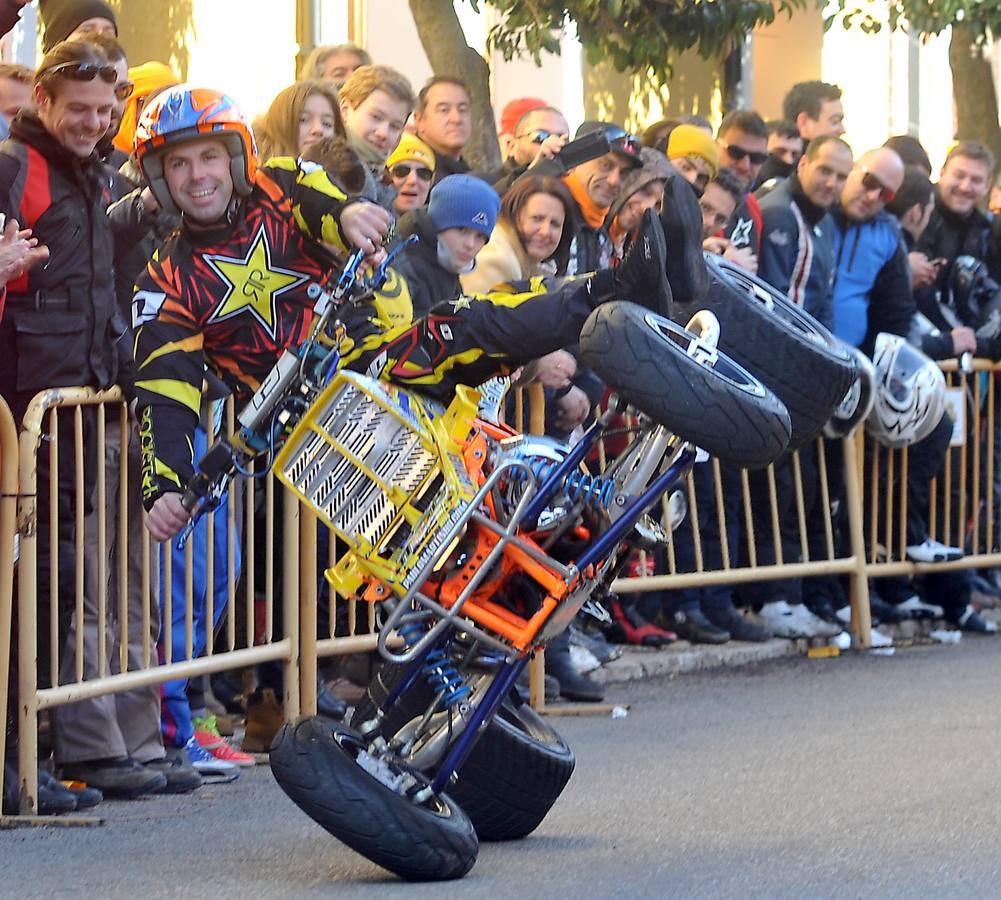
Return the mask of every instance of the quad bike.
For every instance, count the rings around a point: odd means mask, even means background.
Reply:
[[[544,437],[526,436],[479,416],[477,391],[460,386],[447,408],[404,388],[337,369],[340,330],[335,311],[363,289],[355,255],[336,286],[318,289],[316,326],[310,339],[284,358],[240,417],[241,432],[209,451],[185,499],[196,512],[209,507],[233,471],[245,471],[250,456],[270,451],[277,476],[334,531],[347,550],[325,575],[339,596],[379,604],[382,621],[378,646],[385,663],[347,726],[309,717],[285,725],[271,746],[271,768],[282,789],[316,822],[359,853],[407,880],[461,878],[476,861],[479,840],[523,838],[541,823],[573,772],[574,756],[556,733],[520,699],[513,686],[532,654],[565,629],[584,605],[604,597],[633,547],[652,548],[669,537],[650,511],[690,471],[700,449],[725,461],[751,467],[769,464],[786,449],[792,432],[789,414],[777,396],[719,348],[720,326],[712,312],[698,312],[685,328],[628,301],[607,302],[592,313],[581,334],[582,357],[618,395],[611,407],[572,447]],[[616,412],[629,405],[635,410],[631,442],[601,475],[588,474],[582,464]]]

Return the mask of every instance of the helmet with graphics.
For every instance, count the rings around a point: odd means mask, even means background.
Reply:
[[[942,418],[945,406],[946,386],[944,376],[936,363],[908,343],[904,337],[880,332],[876,338],[873,362],[876,373],[876,388],[874,405],[867,419],[867,430],[879,443],[892,448],[909,446],[928,436]]]
[[[163,172],[163,157],[166,150],[179,144],[207,137],[221,137],[230,157],[234,188],[238,195],[247,197],[252,191],[257,164],[256,144],[250,126],[232,98],[216,90],[179,84],[157,94],[144,109],[136,128],[135,147],[137,162],[155,197],[165,211],[176,213],[177,209],[168,189]]]

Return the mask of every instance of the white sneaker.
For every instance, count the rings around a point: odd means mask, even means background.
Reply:
[[[906,546],[906,556],[908,560],[923,563],[936,563],[947,562],[961,559],[964,555],[962,549],[945,545],[940,542],[928,538],[920,544]]]
[[[893,639],[888,635],[880,631],[873,626],[870,630],[871,640],[871,646],[875,648],[893,646]]]
[[[826,622],[811,612],[802,604],[791,605],[785,601],[774,601],[763,606],[759,614],[763,626],[776,636],[791,639],[817,637],[834,637],[842,631],[839,626]]]
[[[916,619],[941,618],[945,615],[942,607],[924,602],[916,593],[904,601],[895,605],[895,609],[901,613],[905,614],[907,618]]]

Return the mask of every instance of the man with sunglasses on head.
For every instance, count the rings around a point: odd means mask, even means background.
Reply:
[[[124,321],[117,311],[113,272],[113,238],[106,211],[110,198],[107,177],[96,148],[107,133],[115,105],[118,74],[102,49],[82,39],[60,43],[45,55],[35,75],[33,88],[34,110],[24,109],[11,124],[11,138],[0,146],[0,212],[26,226],[50,249],[50,260],[8,284],[9,295],[0,331],[0,384],[17,421],[21,420],[32,397],[45,388],[79,386],[106,388],[118,382],[131,357]],[[61,435],[55,503],[59,513],[55,547],[50,542],[49,453],[38,453],[38,565],[39,683],[47,687],[49,680],[49,624],[53,605],[58,605],[58,647],[64,647],[75,604],[76,510],[73,410],[58,413]],[[164,787],[165,775],[124,760],[116,782],[130,797]],[[84,485],[93,486],[102,449],[97,446],[93,410],[83,410]],[[61,796],[58,784],[42,784],[41,809],[57,810]],[[49,565],[55,556],[61,589],[58,597],[50,597]],[[93,496],[85,493],[82,513],[93,512]]]
[[[761,227],[761,210],[757,199],[750,189],[767,157],[768,129],[760,115],[750,110],[736,110],[725,116],[717,132],[717,142],[719,149],[719,165],[733,173],[741,182],[746,192],[744,199],[738,206],[721,236],[728,239],[733,250],[748,248],[757,258],[761,251],[760,231]]]

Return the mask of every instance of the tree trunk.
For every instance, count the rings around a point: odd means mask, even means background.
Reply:
[[[952,25],[949,57],[953,80],[953,94],[957,113],[956,134],[957,139],[971,139],[979,141],[990,147],[997,159],[1001,159],[1001,127],[998,120],[998,104],[990,62],[975,44],[975,34],[968,26]]]
[[[490,97],[489,68],[485,59],[468,45],[454,9],[453,0],[408,0],[422,45],[435,74],[456,77],[467,85],[472,105],[472,136],[462,155],[476,171],[487,171],[500,166],[500,152]]]

